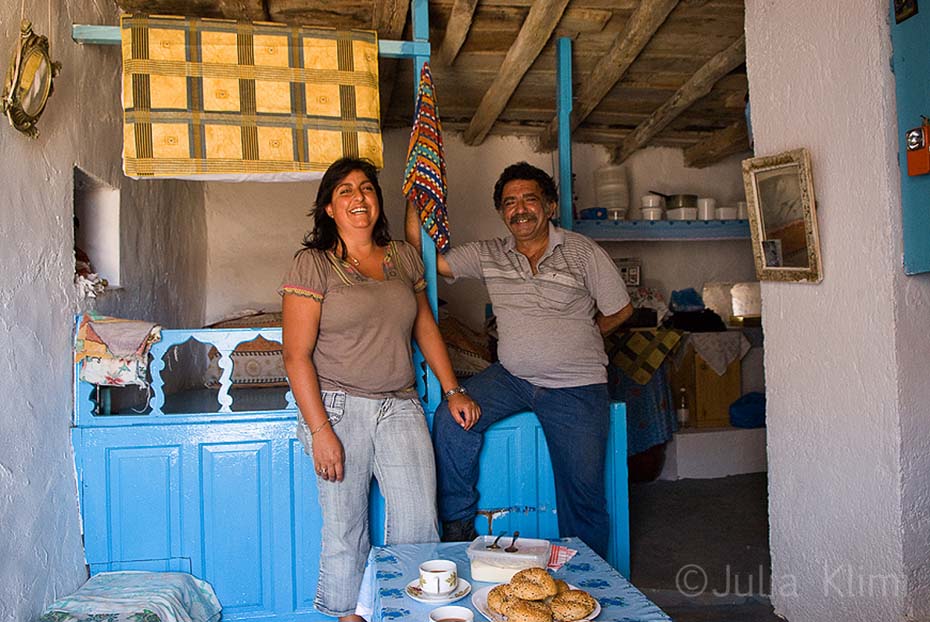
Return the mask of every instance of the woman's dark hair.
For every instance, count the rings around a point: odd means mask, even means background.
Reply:
[[[493,200],[496,209],[500,210],[504,186],[510,181],[519,180],[536,181],[539,185],[545,199],[549,202],[558,203],[558,194],[554,180],[548,173],[524,161],[506,167],[494,186]]]
[[[340,251],[343,261],[347,258],[345,244],[339,235],[334,219],[326,213],[326,206],[332,202],[333,193],[341,182],[353,171],[361,171],[374,186],[379,205],[379,214],[372,232],[373,241],[379,246],[386,246],[391,240],[388,222],[385,214],[382,190],[379,184],[376,167],[369,161],[363,159],[344,157],[332,163],[324,174],[319,186],[313,209],[309,214],[313,219],[314,228],[304,236],[303,247],[308,249]]]

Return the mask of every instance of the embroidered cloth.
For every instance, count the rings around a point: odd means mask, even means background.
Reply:
[[[95,621],[118,622],[214,622],[220,619],[221,606],[211,585],[186,573],[121,571],[96,574],[74,593],[51,604],[38,622],[86,622]]]
[[[300,27],[279,24],[164,16],[124,15],[121,20],[123,71],[124,139],[124,172],[129,177],[168,177],[194,179],[268,180],[320,178],[332,161],[344,156],[367,158],[380,168],[383,163],[380,127],[377,32]]]
[[[682,333],[676,329],[660,328],[653,330],[618,331],[606,338],[607,353],[610,362],[619,368],[628,376],[641,385],[645,385],[682,338]]]
[[[151,345],[161,339],[161,327],[151,322],[128,320],[87,313],[81,317],[75,338],[74,350],[76,363],[84,362],[80,368],[80,380],[103,386],[123,386],[129,384],[147,387],[148,353]]]
[[[446,204],[447,188],[441,125],[438,112],[438,104],[428,63],[424,63],[421,72],[414,118],[408,150],[403,189],[406,198],[416,205],[421,224],[436,244],[438,252],[443,253],[449,249],[449,228]]]

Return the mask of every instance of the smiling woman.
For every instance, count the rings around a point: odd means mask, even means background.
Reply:
[[[354,612],[368,549],[368,496],[371,477],[376,477],[385,499],[385,543],[432,542],[438,540],[436,504],[423,501],[435,499],[435,472],[430,438],[422,408],[414,389],[411,334],[438,378],[447,398],[469,427],[475,423],[481,411],[459,386],[425,295],[424,267],[415,248],[390,239],[377,172],[370,162],[345,157],[331,164],[320,184],[313,211],[314,229],[308,234],[279,290],[283,297],[283,347],[288,380],[299,409],[297,434],[314,463],[323,520],[323,539],[327,544],[320,558],[320,578],[314,603],[319,611],[346,621],[359,622]]]

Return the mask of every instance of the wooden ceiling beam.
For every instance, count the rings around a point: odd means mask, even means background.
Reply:
[[[695,168],[703,168],[715,163],[730,155],[750,150],[749,138],[745,120],[741,119],[727,127],[714,133],[706,139],[684,150],[684,162],[686,167]]]
[[[153,2],[146,0],[117,0],[117,5],[124,11],[130,13],[163,14],[221,18],[251,21],[266,21],[270,19],[269,12],[264,0],[164,0],[160,2]]]
[[[639,148],[645,145],[693,103],[708,94],[717,81],[745,62],[745,34],[724,50],[713,57],[704,65],[670,98],[657,109],[647,120],[642,123],[612,152],[612,163],[620,164]]]
[[[478,0],[455,0],[440,48],[437,57],[440,63],[447,65],[452,65],[470,30]]]
[[[379,32],[379,39],[398,40],[402,38],[406,24],[411,0],[375,0],[375,8],[372,27]],[[379,93],[380,107],[382,119],[390,106],[396,80],[398,60],[394,59],[379,59]]]
[[[559,22],[570,0],[535,0],[517,37],[507,54],[494,81],[483,97],[463,137],[467,145],[480,145],[505,107],[522,79],[546,44]]]
[[[679,0],[643,0],[628,20],[624,28],[617,36],[609,52],[599,60],[586,81],[573,106],[570,118],[570,130],[574,131],[598,105],[622,77],[671,12],[678,4]],[[541,136],[539,144],[540,148],[548,150],[555,147],[558,129],[558,117],[554,116]]]

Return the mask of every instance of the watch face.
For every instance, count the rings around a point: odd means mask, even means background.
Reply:
[[[918,150],[924,146],[924,140],[923,131],[920,127],[910,130],[906,134],[906,145],[908,150]]]

